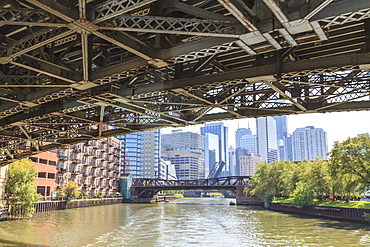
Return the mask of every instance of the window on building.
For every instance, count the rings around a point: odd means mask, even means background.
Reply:
[[[39,163],[43,164],[47,164],[47,160],[45,159],[41,159],[40,157],[39,162]]]
[[[49,165],[54,166],[56,166],[56,162],[55,161],[51,161],[50,159],[49,164]]]
[[[37,186],[37,193],[43,195],[41,196],[45,196],[45,187],[43,186]]]
[[[46,178],[46,172],[39,172],[38,174],[38,178]]]
[[[47,177],[49,178],[47,179],[55,179],[55,174],[53,173],[48,173]]]
[[[50,186],[47,186],[46,189],[46,196],[50,196],[51,189]]]
[[[30,157],[30,159],[32,162],[36,162],[37,163],[38,162],[38,158],[36,157]]]

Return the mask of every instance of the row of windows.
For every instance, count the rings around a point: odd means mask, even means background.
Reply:
[[[52,166],[56,166],[56,162],[54,161],[41,158],[35,157],[30,157],[30,160],[33,162],[43,164]]]
[[[37,186],[37,193],[42,195],[43,196],[51,196],[51,187],[49,186]]]
[[[55,179],[55,173],[38,172],[38,178],[42,178]]]
[[[203,152],[204,150],[202,149],[190,147],[179,147],[177,148],[170,148],[166,149],[166,151],[170,151],[183,150],[195,150]]]

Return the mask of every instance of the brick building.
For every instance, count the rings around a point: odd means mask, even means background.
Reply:
[[[56,191],[57,187],[56,181],[57,169],[57,162],[58,160],[56,151],[52,151],[48,152],[44,152],[30,157],[31,162],[35,167],[38,172],[37,178],[36,178],[35,182],[37,189],[37,193],[41,194],[45,199],[51,199],[52,192]]]

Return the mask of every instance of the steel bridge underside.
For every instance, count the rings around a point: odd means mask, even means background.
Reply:
[[[369,110],[370,28],[370,2],[366,0],[191,0],[184,1],[168,0],[4,0],[0,2],[0,166],[30,155],[84,141],[133,132],[164,127],[178,127],[202,123],[210,121],[280,115]]]

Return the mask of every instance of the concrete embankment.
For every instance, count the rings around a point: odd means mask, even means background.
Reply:
[[[86,207],[104,205],[115,204],[122,203],[123,198],[121,197],[117,197],[115,198],[91,199],[77,200],[72,200],[67,202],[65,201],[44,201],[36,203],[35,207],[36,211],[36,212],[40,212],[56,210],[71,209],[71,208]]]
[[[257,198],[253,197],[239,196],[236,200],[237,205],[255,205],[262,206],[270,210],[289,213],[302,214],[333,219],[339,220],[343,220],[358,223],[363,223],[368,224],[369,222],[364,217],[364,213],[370,213],[370,209],[366,209],[346,208],[338,207],[316,206],[307,206],[303,208],[299,208],[294,205],[285,203],[264,203]]]
[[[302,214],[333,219],[337,219],[342,220],[349,221],[357,223],[364,223],[368,224],[369,222],[363,217],[364,213],[370,213],[370,209],[343,208],[339,207],[314,206],[307,206],[302,208],[298,208],[292,204],[278,203],[271,203],[268,208],[270,210],[282,212]]]
[[[35,206],[35,212],[45,212],[49,211],[69,209],[73,208],[84,207],[97,206],[102,205],[117,204],[122,203],[123,199],[122,197],[117,197],[113,198],[93,199],[76,200],[66,201],[42,201],[35,203],[34,208]],[[22,219],[22,216],[13,216],[9,214],[9,210],[8,206],[4,205],[0,206],[0,221],[4,220],[17,219]]]
[[[236,204],[239,205],[244,205],[259,206],[263,206],[263,202],[259,199],[255,197],[238,196],[236,198]]]

